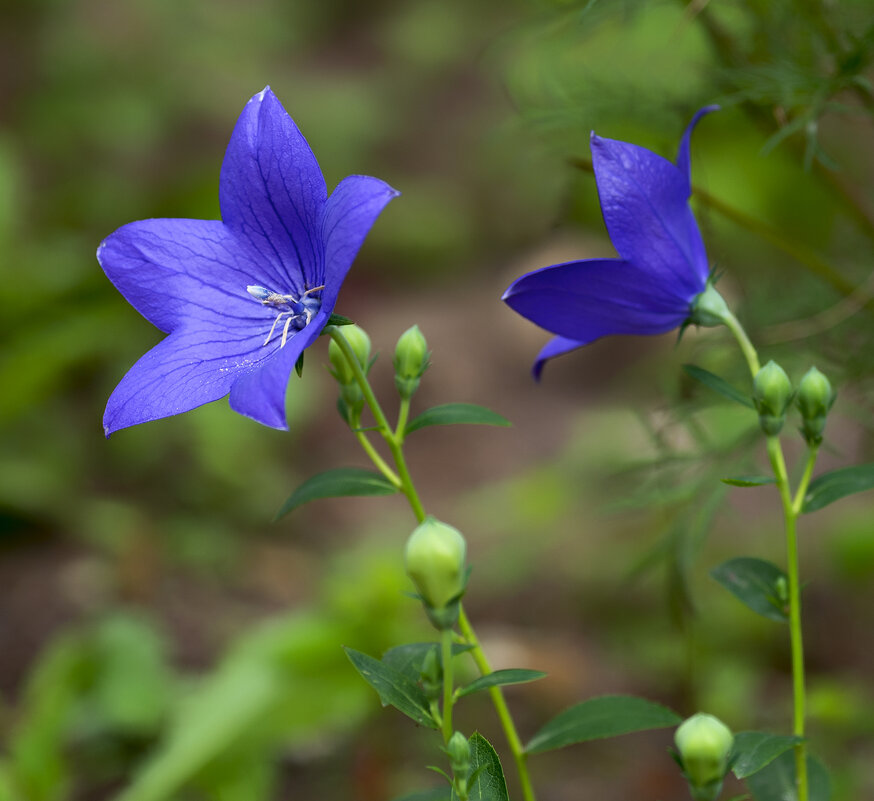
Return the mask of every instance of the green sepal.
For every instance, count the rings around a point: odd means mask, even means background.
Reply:
[[[746,731],[735,734],[732,756],[731,770],[738,779],[743,779],[756,773],[764,768],[785,752],[804,741],[803,737],[780,735],[774,735],[763,732],[751,731]]]
[[[329,334],[330,332],[325,330],[329,326],[345,326],[354,324],[353,320],[345,316],[334,313],[332,313],[328,319],[321,333],[322,334]]]
[[[692,364],[685,364],[681,367],[688,376],[701,383],[726,398],[752,409],[755,409],[755,405],[751,397],[738,390],[723,378],[702,368]]]
[[[541,671],[525,669],[502,669],[478,678],[466,686],[460,688],[455,692],[458,698],[492,687],[528,683],[544,678],[547,674]]]
[[[783,753],[764,768],[745,779],[755,801],[796,801],[797,797],[796,783],[795,754],[791,749]],[[809,754],[807,760],[808,790],[808,801],[829,801],[831,794],[831,784],[828,772],[821,762]]]
[[[304,364],[304,352],[301,353],[296,361],[294,369],[299,378],[303,376],[302,375]]]
[[[409,422],[405,430],[405,436],[424,427],[439,425],[466,424],[476,424],[508,427],[512,425],[508,420],[499,414],[485,407],[473,404],[463,403],[449,403],[430,408]]]
[[[433,728],[438,728],[430,712],[428,700],[424,692],[415,682],[399,671],[387,664],[368,655],[350,648],[344,647],[346,653],[352,663],[361,675],[378,693],[383,706],[391,705],[411,718],[419,724]]]
[[[610,695],[590,699],[563,711],[538,731],[525,747],[526,753],[537,753],[591,740],[607,738],[640,731],[675,726],[682,722],[682,718],[663,705],[638,697],[622,695]]]
[[[784,623],[788,622],[786,607],[785,589],[787,581],[786,575],[779,567],[768,561],[751,557],[737,557],[714,567],[710,572],[711,577],[728,590],[751,610],[771,620]]]
[[[811,482],[806,493],[801,512],[806,513],[816,511],[844,497],[874,488],[874,462],[835,470],[821,475]]]
[[[723,483],[737,487],[755,487],[777,483],[774,477],[749,475],[749,476],[728,477],[720,479]]]
[[[289,497],[277,513],[274,519],[277,520],[302,505],[314,500],[332,497],[359,496],[380,496],[394,494],[399,490],[380,473],[360,468],[336,468],[313,476],[300,485]]]

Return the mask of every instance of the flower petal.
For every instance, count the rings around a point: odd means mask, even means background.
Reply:
[[[691,196],[691,176],[690,153],[690,141],[691,135],[699,120],[704,116],[715,111],[720,110],[720,106],[716,105],[709,105],[698,110],[695,114],[685,130],[678,151],[676,163],[685,181],[685,189],[687,198]]]
[[[271,291],[301,295],[305,289],[323,284],[324,271],[322,246],[319,237],[322,209],[327,197],[326,186],[318,164],[308,144],[271,89],[267,87],[249,101],[235,126],[221,170],[219,196],[222,218],[233,231],[246,238],[261,256],[267,280],[272,282]]]
[[[248,336],[220,325],[212,326],[201,323],[192,328],[183,327],[172,333],[137,361],[110,396],[104,416],[104,429],[107,437],[117,430],[141,423],[181,413],[226,396],[241,371],[252,369],[252,365],[269,359],[276,351],[262,348],[264,333],[260,331]]]
[[[339,289],[366,236],[376,219],[388,203],[400,193],[381,180],[367,176],[353,175],[346,178],[336,187],[325,205],[322,221],[322,238],[325,244],[325,279],[326,289],[322,296],[323,303],[333,308]]]
[[[687,299],[704,290],[709,271],[706,253],[697,224],[688,205],[688,177],[675,165],[645,148],[624,142],[602,138],[592,134],[591,150],[603,217],[613,245],[624,260],[636,263],[664,282],[666,290]]]
[[[307,326],[289,339],[285,347],[278,350],[275,358],[263,361],[261,365],[238,375],[230,390],[230,405],[233,410],[267,426],[283,430],[288,428],[285,407],[286,392],[291,373],[301,353],[316,340],[327,322],[331,310],[323,304],[322,308]]]
[[[540,380],[545,363],[549,360],[563,354],[581,347],[588,343],[562,337],[554,337],[540,351],[532,367],[532,374],[536,382]]]
[[[503,299],[514,310],[552,333],[584,344],[609,334],[651,334],[662,333],[680,325],[690,314],[689,302],[666,293],[663,285],[644,269],[624,261],[615,259],[592,259],[551,266],[529,273],[516,280],[504,294]]]
[[[236,328],[264,327],[265,312],[246,292],[246,285],[254,282],[253,269],[255,256],[219,221],[180,219],[150,219],[131,223],[120,228],[103,241],[97,251],[97,258],[107,276],[134,308],[153,324],[165,332],[172,332],[188,317],[210,321],[226,320]]]

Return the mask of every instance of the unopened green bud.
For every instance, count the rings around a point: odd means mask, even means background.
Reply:
[[[827,415],[835,401],[836,396],[827,377],[815,367],[811,367],[801,380],[796,397],[796,403],[802,418],[802,434],[808,443],[812,445],[819,445],[822,440],[822,434],[825,427]]]
[[[730,316],[730,311],[724,299],[712,284],[708,283],[705,291],[696,296],[692,302],[692,309],[689,321],[694,324],[705,327],[714,327],[724,324],[726,319]]]
[[[465,539],[458,530],[433,518],[429,517],[415,529],[407,541],[405,553],[406,571],[415,584],[424,603],[433,610],[441,610],[457,600],[464,591],[466,547]]]
[[[731,730],[716,717],[703,713],[699,713],[689,718],[680,725],[675,734],[675,742],[683,769],[690,786],[692,797],[698,801],[716,801],[722,788],[722,783],[729,767],[729,761],[734,739]]]
[[[775,436],[780,432],[785,422],[785,413],[794,396],[792,385],[785,371],[775,362],[771,360],[757,372],[753,382],[753,398],[759,414],[760,427],[769,436]]]
[[[371,342],[369,337],[363,329],[356,325],[347,325],[342,327],[340,331],[349,344],[361,368],[366,372],[369,366],[371,350]],[[341,386],[356,384],[355,374],[345,355],[336,342],[332,339],[329,345],[329,358],[334,369],[333,375]]]
[[[429,365],[430,354],[427,348],[427,341],[416,324],[403,333],[397,342],[394,358],[395,380],[396,386],[402,398],[409,399],[417,390],[421,377]]]
[[[467,784],[471,768],[471,750],[469,742],[460,731],[455,731],[451,737],[445,749],[448,756],[453,775],[453,784],[456,790],[452,797],[468,798]]]
[[[438,646],[434,645],[425,655],[420,673],[420,680],[425,693],[429,700],[438,698],[442,692],[443,686],[443,672],[438,653]]]

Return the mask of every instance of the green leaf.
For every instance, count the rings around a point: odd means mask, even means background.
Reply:
[[[525,669],[506,669],[495,671],[485,676],[480,677],[464,687],[459,689],[457,693],[458,698],[492,687],[497,686],[527,683],[544,678],[547,674],[541,671]]]
[[[405,434],[409,434],[422,428],[437,425],[468,424],[478,424],[507,427],[512,425],[506,418],[487,408],[473,404],[461,403],[451,403],[430,408],[414,419],[407,425]]]
[[[566,710],[551,720],[531,739],[525,750],[531,754],[555,749],[577,743],[645,730],[678,725],[683,720],[671,710],[659,704],[632,696],[614,695],[590,699]]]
[[[846,496],[874,488],[874,463],[835,470],[820,476],[811,482],[807,491],[802,508],[802,513],[809,513],[820,509]]]
[[[803,738],[794,736],[774,735],[762,732],[748,731],[735,734],[733,751],[734,757],[732,770],[738,779],[743,779],[761,770],[783,753],[804,740]]]
[[[702,368],[692,364],[684,364],[683,369],[687,375],[703,384],[724,397],[728,399],[753,409],[755,408],[754,404],[751,398],[738,390],[724,379]]]
[[[738,487],[753,487],[771,484],[775,484],[776,480],[772,477],[764,476],[738,476],[740,477],[722,478],[721,481],[726,484]]]
[[[313,476],[300,485],[289,497],[276,515],[277,520],[302,505],[314,500],[332,497],[355,496],[383,496],[397,492],[396,487],[379,473],[361,468],[337,468]]]
[[[751,610],[769,619],[779,622],[788,622],[788,617],[785,610],[785,600],[781,598],[780,584],[787,580],[784,572],[774,564],[764,560],[750,557],[739,557],[724,562],[711,570],[710,575],[719,583],[733,594]]]
[[[442,656],[440,643],[432,642],[422,642],[420,643],[410,643],[394,647],[384,653],[382,659],[383,663],[403,674],[415,682],[419,681],[425,657],[430,650],[436,649],[438,661],[442,666]],[[454,644],[451,649],[454,656],[472,650],[472,645]]]
[[[469,801],[509,801],[509,797],[503,770],[498,756],[491,744],[478,732],[472,735],[469,740],[471,748],[471,777],[468,796]],[[451,801],[458,801],[458,795],[453,791]]]
[[[755,801],[797,801],[798,797],[795,784],[795,754],[791,751],[787,751],[774,760],[762,770],[747,779],[747,783]],[[815,758],[808,755],[807,762],[809,801],[829,801],[831,794],[830,779],[827,769]]]
[[[349,659],[365,680],[377,691],[384,707],[390,704],[422,725],[434,728],[438,728],[430,713],[427,699],[421,688],[412,680],[391,666],[363,653],[350,648],[344,648]]]

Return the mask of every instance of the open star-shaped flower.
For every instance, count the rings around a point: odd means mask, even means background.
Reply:
[[[518,278],[502,296],[512,309],[557,336],[540,351],[532,370],[537,378],[547,360],[611,334],[661,334],[681,326],[691,318],[693,301],[707,286],[709,267],[703,241],[688,202],[691,192],[689,147],[691,133],[701,116],[719,108],[711,105],[698,111],[684,133],[675,164],[641,146],[591,135],[592,158],[603,216],[610,238],[621,258],[589,259],[545,267]]]
[[[397,192],[380,179],[350,175],[328,196],[323,175],[308,144],[269,86],[249,100],[234,129],[221,169],[219,195],[222,220],[152,219],[125,224],[102,242],[96,255],[107,276],[137,311],[169,336],[140,358],[110,396],[103,419],[106,436],[124,427],[181,413],[229,394],[232,409],[273,428],[286,429],[285,396],[290,374],[303,351],[319,336],[334,308],[342,282],[374,221]]]

